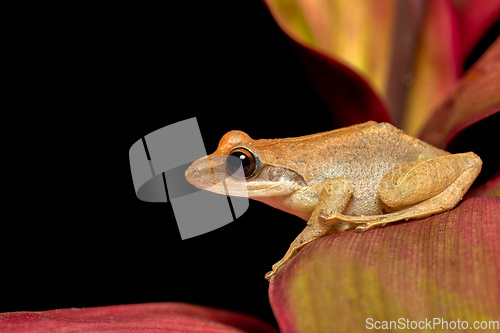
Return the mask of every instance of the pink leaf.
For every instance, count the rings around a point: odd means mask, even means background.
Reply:
[[[451,321],[466,320],[471,327],[475,321],[498,321],[500,317],[500,241],[500,197],[495,197],[467,199],[451,211],[425,219],[399,223],[363,233],[345,232],[324,237],[306,246],[271,280],[269,294],[272,307],[282,332],[365,332],[368,318],[378,321],[397,321],[401,318],[416,321],[435,318]]]
[[[314,50],[304,46],[296,47],[297,54],[318,92],[332,112],[332,117],[336,125],[341,127],[372,120],[380,122],[392,122],[383,104],[377,95],[363,78],[344,65]]]
[[[148,303],[144,304],[119,305],[78,309],[74,308],[35,312],[13,312],[0,314],[0,332],[7,332],[137,332],[147,333],[152,332],[193,332],[222,333],[251,332],[276,333],[277,331],[269,325],[250,316],[228,311],[180,303]]]
[[[455,9],[457,28],[456,35],[460,42],[460,47],[458,50],[461,64],[465,59],[465,58],[472,50],[486,31],[493,25],[495,21],[499,19],[500,15],[500,1],[482,0],[455,0],[453,1]]]
[[[500,2],[488,0],[444,0],[427,2],[410,0],[376,2],[368,0],[347,1],[333,0],[264,0],[270,11],[282,29],[296,42],[299,55],[312,81],[330,109],[337,126],[344,126],[369,120],[393,122],[411,135],[417,135],[421,133],[425,125],[439,119],[439,126],[448,121],[439,116],[432,118],[435,110],[446,101],[461,76],[464,60],[482,36],[500,16]]]
[[[475,197],[498,196],[500,196],[500,172],[490,179],[484,184],[472,190],[467,193],[466,198]]]
[[[445,147],[462,131],[473,124],[494,114],[500,111],[500,60],[500,38],[497,39],[477,62],[462,78],[454,91],[440,108],[434,113],[433,117],[426,126],[421,136],[423,140],[439,147]]]

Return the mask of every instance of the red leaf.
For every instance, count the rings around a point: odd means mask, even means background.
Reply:
[[[486,183],[467,193],[466,198],[475,197],[498,196],[500,196],[500,171],[498,174],[486,182]]]
[[[348,232],[329,235],[307,245],[271,280],[269,294],[272,307],[282,332],[365,332],[368,317],[378,321],[396,321],[400,318],[416,321],[438,318],[449,321],[466,320],[470,328],[477,321],[498,321],[500,317],[500,241],[500,197],[495,197],[467,199],[451,211],[425,219],[399,223],[363,233]]]
[[[436,111],[421,135],[421,139],[438,147],[445,147],[461,132],[468,127],[496,113],[500,110],[500,60],[500,38],[497,39],[477,62],[462,78],[458,86],[443,105],[443,106]]]
[[[453,1],[455,9],[457,28],[456,34],[460,36],[459,59],[459,63],[463,63],[464,59],[472,50],[483,35],[494,23],[500,16],[500,1],[482,0],[456,0]]]
[[[216,332],[232,333],[251,332],[276,333],[277,331],[269,325],[250,316],[228,311],[180,303],[148,303],[144,304],[119,305],[78,309],[74,308],[35,312],[13,312],[0,314],[0,332],[7,332],[107,332],[140,332],[144,333],[153,332]]]
[[[376,2],[368,0],[352,1],[328,0],[311,1],[299,0],[284,1],[280,0],[264,0],[278,24],[297,45],[298,52],[313,83],[331,111],[337,126],[345,126],[370,120],[393,122],[411,135],[417,135],[423,131],[426,122],[438,122],[437,126],[448,126],[448,121],[442,114],[431,120],[434,110],[443,104],[459,79],[464,60],[482,36],[500,16],[500,2],[488,0],[448,0],[423,2],[409,0]],[[386,103],[390,116],[382,104]]]
[[[303,45],[297,44],[296,51],[299,58],[303,64],[314,86],[329,108],[332,112],[332,116],[336,125],[342,127],[371,120],[379,122],[392,122],[383,104],[367,82],[363,78],[346,66],[337,61]]]

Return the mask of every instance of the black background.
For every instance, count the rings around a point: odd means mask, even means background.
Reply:
[[[336,128],[328,111],[309,82],[294,54],[294,45],[279,28],[262,1],[178,2],[158,7],[140,5],[94,6],[81,7],[25,8],[22,13],[36,18],[28,28],[18,25],[23,37],[15,39],[20,47],[11,50],[18,59],[11,67],[18,73],[9,86],[21,92],[12,107],[14,119],[4,119],[4,168],[4,191],[1,242],[2,291],[0,311],[29,311],[148,302],[185,302],[241,311],[275,324],[268,298],[268,283],[263,276],[283,254],[304,225],[304,221],[258,202],[251,201],[249,210],[235,222],[202,236],[182,241],[180,237],[170,204],[145,203],[136,198],[129,167],[128,152],[131,145],[148,133],[181,120],[196,116],[208,152],[214,151],[222,135],[232,129],[243,130],[254,138],[276,138],[304,135]],[[492,36],[499,36],[497,24]],[[468,58],[467,67],[475,61]]]
[[[92,7],[67,9],[54,20],[48,19],[26,32],[28,50],[23,56],[22,79],[26,89],[15,108],[20,120],[3,123],[10,137],[7,149],[12,171],[4,173],[4,183],[13,182],[8,199],[4,199],[2,257],[3,294],[0,300],[0,312],[150,302],[185,302],[235,310],[254,315],[271,323],[275,321],[268,300],[268,283],[263,276],[283,254],[304,225],[304,221],[258,202],[251,202],[249,210],[238,220],[222,228],[195,238],[181,241],[170,204],[145,203],[136,198],[129,167],[128,151],[132,144],[148,133],[181,120],[196,116],[208,152],[214,151],[221,136],[232,128],[242,130],[255,138],[276,138],[309,134],[335,128],[328,111],[312,87],[294,55],[294,46],[277,25],[262,2],[228,2],[171,2],[168,7]]]

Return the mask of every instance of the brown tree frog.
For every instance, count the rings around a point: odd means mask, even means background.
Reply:
[[[390,124],[369,122],[327,132],[292,138],[254,140],[242,131],[231,131],[223,136],[216,151],[211,155],[195,161],[186,172],[186,179],[196,187],[225,194],[223,187],[213,186],[215,177],[226,179],[223,185],[230,188],[242,181],[246,181],[248,197],[297,216],[307,221],[306,227],[292,243],[283,258],[275,264],[266,276],[268,280],[305,245],[325,235],[354,228],[360,232],[395,221],[423,218],[452,209],[458,204],[481,170],[482,160],[472,152],[453,154],[437,148],[408,135]],[[231,176],[234,167],[219,156],[237,156],[242,162],[246,180]]]

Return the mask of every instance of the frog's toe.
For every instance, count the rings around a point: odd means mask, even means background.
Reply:
[[[270,280],[276,273],[275,271],[270,271],[265,274],[265,278],[266,280]]]
[[[370,222],[366,222],[368,223],[365,223],[361,225],[356,227],[356,232],[363,232],[369,230],[372,226]]]
[[[363,232],[378,226],[383,227],[389,222],[378,222],[374,221],[376,222],[367,222],[357,227],[356,228],[356,232]]]

